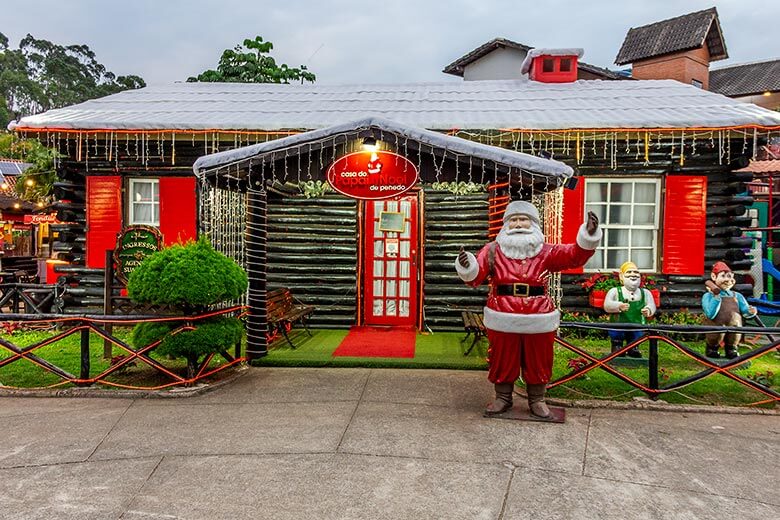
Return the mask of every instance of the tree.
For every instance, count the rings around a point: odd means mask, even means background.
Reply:
[[[254,40],[245,38],[243,45],[238,45],[233,49],[228,49],[224,51],[220,59],[216,70],[209,69],[197,76],[188,78],[187,82],[233,82],[256,83],[288,83],[292,81],[309,82],[313,83],[316,78],[314,73],[309,72],[305,65],[292,69],[285,64],[277,65],[275,59],[269,55],[274,45],[270,42],[265,42],[261,36],[256,36]]]
[[[127,286],[129,296],[136,302],[167,305],[178,307],[186,314],[190,315],[204,312],[211,305],[241,297],[247,289],[247,277],[243,269],[232,260],[214,250],[202,236],[197,242],[190,242],[184,245],[174,245],[146,257],[130,275]],[[187,322],[147,322],[136,325],[132,334],[133,344],[139,348],[161,340],[155,350],[158,354],[186,358],[188,367],[188,378],[194,378],[202,359],[213,353],[224,352],[241,340],[243,333],[243,325],[237,318],[220,316],[205,319],[193,323],[195,330],[176,332],[177,328]]]
[[[46,147],[40,141],[33,139],[21,139],[12,133],[0,134],[0,158],[7,158],[21,160],[33,165],[19,177],[14,189],[21,199],[33,202],[37,202],[49,195],[56,178],[55,160],[58,154],[55,150]]]
[[[74,104],[126,90],[144,87],[145,83],[141,77],[133,75],[117,76],[96,60],[96,54],[85,45],[62,46],[45,40],[39,40],[28,34],[20,43],[18,49],[10,49],[7,37],[0,32],[0,124],[4,129],[12,117],[17,119],[23,116]]]

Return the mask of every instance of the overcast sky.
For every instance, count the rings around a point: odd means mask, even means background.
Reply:
[[[628,29],[713,6],[717,7],[730,59],[714,63],[714,67],[780,57],[776,25],[780,17],[780,1],[772,0],[579,0],[449,0],[445,1],[413,0],[218,0],[0,0],[0,30],[15,48],[26,33],[61,44],[86,44],[96,53],[98,60],[116,74],[139,74],[149,84],[162,84],[186,79],[216,65],[222,51],[258,34],[274,43],[273,57],[291,66],[307,65],[323,84],[354,83],[460,81],[441,72],[445,66],[476,47],[498,36],[536,47],[584,47],[584,62],[615,69],[614,60]]]

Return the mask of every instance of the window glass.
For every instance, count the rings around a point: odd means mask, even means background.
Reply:
[[[587,271],[613,271],[618,269],[623,262],[631,260],[643,271],[653,271],[657,270],[658,246],[658,222],[660,198],[660,179],[652,178],[635,179],[634,178],[585,178],[585,210],[594,212],[599,218],[604,234],[604,238],[593,256],[585,265]]]
[[[548,59],[543,59],[543,72],[549,73],[554,71],[554,62],[552,59],[546,58]]]
[[[609,215],[608,224],[614,224],[629,225],[631,216],[631,205],[609,205]]]
[[[619,202],[632,202],[633,183],[619,183],[615,182],[610,184],[610,201],[608,201],[612,203]]]
[[[612,247],[619,246],[627,247],[629,245],[630,233],[630,229],[607,229],[606,232],[606,243],[608,247]]]
[[[128,219],[130,224],[141,224],[159,226],[159,179],[130,179],[129,184],[129,195],[128,199],[129,205],[129,217]]]
[[[567,58],[562,58],[560,61],[560,71],[563,72],[570,72],[571,70],[571,59]]]
[[[655,206],[646,206],[636,206],[634,209],[634,216],[633,220],[635,225],[650,225],[654,224],[655,216]]]

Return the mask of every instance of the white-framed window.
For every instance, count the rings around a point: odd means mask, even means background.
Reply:
[[[129,224],[142,224],[155,226],[159,226],[159,214],[160,210],[159,197],[159,179],[129,179]]]
[[[642,179],[628,178],[591,178],[585,178],[585,211],[593,211],[598,217],[604,233],[603,241],[585,266],[585,271],[615,271],[626,261],[633,261],[642,272],[657,272],[661,180],[657,178]]]

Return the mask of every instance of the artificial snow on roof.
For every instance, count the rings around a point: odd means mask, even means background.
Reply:
[[[571,167],[559,161],[535,156],[484,144],[440,133],[413,127],[379,117],[369,117],[363,119],[253,145],[203,156],[196,160],[192,169],[198,174],[210,169],[216,168],[253,158],[258,158],[276,151],[296,148],[308,143],[322,140],[328,137],[361,130],[375,129],[453,153],[490,161],[502,165],[557,178],[569,178],[574,174]]]
[[[780,126],[780,114],[672,80],[612,81],[588,80],[557,84],[520,80],[497,80],[436,83],[357,85],[300,85],[221,83],[180,83],[132,90],[23,118],[16,131],[35,128],[145,130],[309,130],[322,128],[375,115],[406,125],[436,130],[467,129],[527,129],[531,130],[621,128],[714,128],[744,125]]]

